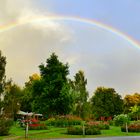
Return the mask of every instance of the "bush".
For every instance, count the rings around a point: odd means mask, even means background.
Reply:
[[[9,134],[9,131],[13,123],[13,121],[8,119],[9,120],[5,119],[0,119],[0,136],[4,136]]]
[[[71,135],[82,135],[83,134],[83,130],[82,127],[70,127],[67,129],[67,133]]]
[[[96,135],[101,134],[101,132],[98,128],[90,127],[92,128],[88,127],[85,129],[85,134],[88,135]]]
[[[48,127],[44,124],[29,124],[29,130],[46,130],[47,128]]]
[[[133,124],[128,125],[128,132],[140,132],[140,122],[136,121],[138,122],[131,123]],[[122,132],[126,132],[125,126],[122,126],[121,129]]]
[[[111,127],[109,127],[109,123],[107,122],[97,122],[89,121],[91,122],[87,122],[86,126],[87,124],[87,126],[97,128],[101,130],[107,130]]]
[[[42,123],[41,124],[38,120],[34,119],[30,119],[29,121],[28,119],[29,126],[29,130],[46,130],[47,128],[46,124]],[[24,122],[27,123],[27,120]],[[24,128],[26,126],[25,124]]]
[[[71,135],[83,135],[83,128],[81,127],[70,127],[67,129],[67,133]],[[101,132],[98,128],[92,127],[90,127],[86,126],[85,129],[85,135],[96,135],[101,134]]]
[[[63,127],[65,127],[75,125],[81,125],[82,119],[78,117],[70,115],[65,115],[67,116],[56,116],[56,118],[51,118],[46,121],[46,124],[50,126]]]
[[[128,115],[126,114],[122,114],[115,116],[114,119],[113,119],[116,126],[121,126],[126,123],[129,123],[130,121],[130,119]]]

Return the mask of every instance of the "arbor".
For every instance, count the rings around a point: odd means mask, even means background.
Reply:
[[[85,118],[88,113],[87,110],[88,110],[87,107],[91,107],[90,106],[88,102],[87,104],[88,94],[86,87],[87,83],[87,79],[85,79],[85,77],[84,72],[80,70],[81,71],[78,71],[74,77],[74,81],[70,81],[71,86],[74,91],[75,103],[75,108],[74,113],[79,116],[83,118]]]
[[[107,117],[117,115],[121,113],[122,113],[123,101],[124,100],[122,100],[120,95],[116,93],[116,91],[112,88],[98,87],[94,93],[94,94],[91,99],[92,108],[93,112],[96,116],[98,118],[100,118],[102,116]]]
[[[33,103],[33,109],[38,111],[39,112],[44,114],[45,113],[52,115],[58,114],[63,115],[61,114],[66,114],[70,112],[70,107],[72,100],[72,98],[70,94],[69,89],[67,77],[68,73],[69,75],[68,64],[64,64],[58,60],[58,56],[57,56],[53,53],[46,61],[46,65],[42,64],[39,66],[40,70],[41,79],[37,81],[34,82],[33,87],[33,93],[32,93],[35,98],[34,102]]]

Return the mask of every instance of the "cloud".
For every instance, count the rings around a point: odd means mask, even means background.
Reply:
[[[23,85],[23,83],[27,80],[28,76],[34,73],[39,71],[38,69],[38,65],[39,65],[43,62],[49,57],[50,53],[55,52],[60,53],[60,50],[64,48],[65,44],[69,43],[72,39],[72,33],[67,26],[63,25],[58,22],[55,22],[48,19],[39,22],[38,21],[24,24],[10,30],[8,30],[0,34],[0,45],[2,50],[4,54],[7,58],[7,77],[12,77],[14,81],[18,82],[18,83]],[[1,19],[0,24],[5,24],[14,22],[21,23],[24,21],[27,21],[31,19],[29,18],[40,17],[47,17],[47,14],[42,13],[40,9],[36,8],[33,4],[33,0],[14,0],[14,2],[10,0],[1,0],[0,2],[0,6],[1,10],[0,19]]]
[[[139,87],[140,79],[140,73],[139,75],[140,64],[138,60],[140,60],[140,51],[125,40],[120,37],[113,34],[90,24],[89,26],[85,23],[73,21],[63,21],[55,20],[53,21],[46,18],[46,20],[33,22],[24,24],[10,30],[0,33],[0,47],[3,53],[7,58],[7,65],[6,69],[7,77],[8,78],[12,77],[14,81],[21,85],[23,85],[30,75],[34,73],[39,72],[38,66],[48,58],[52,52],[56,52],[59,57],[59,59],[65,63],[68,62],[70,66],[70,77],[73,77],[77,71],[81,69],[85,71],[85,75],[88,80],[88,89],[90,92],[90,97],[97,86],[102,86],[113,87],[118,92],[122,95],[135,92],[140,92],[140,85]],[[47,17],[50,13],[45,11],[45,15],[40,9],[40,7],[36,7],[33,2],[33,0],[14,0],[14,4],[12,0],[0,0],[0,7],[1,11],[0,14],[0,24],[6,24],[14,21],[22,23],[23,21],[27,21],[31,18],[38,17]]]

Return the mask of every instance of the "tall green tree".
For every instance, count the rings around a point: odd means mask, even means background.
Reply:
[[[33,85],[35,81],[39,81],[40,79],[40,75],[39,75],[35,73],[36,74],[34,74],[30,76],[29,75],[29,79],[28,82],[25,83],[25,87],[23,89],[23,96],[21,98],[21,105],[20,109],[23,111],[28,112],[32,112],[33,111],[32,106],[33,102],[35,98],[36,97],[32,96],[33,89]]]
[[[0,116],[2,116],[3,105],[4,101],[2,100],[4,100],[4,96],[5,82],[5,76],[6,78],[5,73],[6,59],[6,57],[2,56],[2,52],[0,50]]]
[[[98,87],[94,93],[94,94],[91,99],[92,108],[93,112],[97,118],[100,118],[102,116],[107,117],[117,115],[122,113],[123,109],[123,101],[120,95],[112,88]]]
[[[5,94],[5,82],[6,84],[5,80],[5,76],[6,78],[5,74],[6,58],[7,57],[2,56],[1,50],[0,52],[0,136],[9,134],[10,127],[12,124],[8,117],[4,117],[8,114],[5,114],[5,102],[4,98]]]
[[[72,99],[70,95],[67,77],[69,73],[68,66],[68,64],[64,64],[58,60],[58,56],[53,53],[46,61],[46,65],[42,64],[39,66],[40,70],[41,79],[40,80],[35,82],[33,86],[33,95],[35,98],[34,102],[33,103],[33,108],[39,112],[44,113],[46,113],[50,115],[61,114],[66,114],[70,112],[70,102],[72,102]]]
[[[14,83],[10,80],[10,82],[9,80],[6,84],[5,90],[4,103],[4,112],[6,115],[7,116],[13,119],[16,119],[16,115],[19,110],[20,110],[21,98],[22,94],[22,90],[18,85]]]
[[[87,83],[87,79],[85,79],[85,77],[84,72],[80,70],[81,71],[78,71],[74,77],[74,81],[69,82],[71,83],[72,90],[73,89],[75,92],[74,91],[75,95],[75,114],[83,118],[85,118],[87,113],[88,113],[87,110],[87,105],[89,109],[89,103],[87,103],[88,95],[88,93],[86,87]]]

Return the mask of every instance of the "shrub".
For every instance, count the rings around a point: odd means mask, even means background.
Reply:
[[[129,123],[130,121],[130,119],[128,115],[126,114],[122,114],[115,116],[114,119],[113,119],[116,126],[121,126],[126,123]]]
[[[67,129],[68,133],[68,134],[75,135],[82,135],[83,134],[83,130],[82,127],[70,127]]]
[[[8,135],[9,133],[9,131],[13,123],[13,121],[8,119],[9,120],[5,119],[0,119],[0,136]]]
[[[34,119],[30,119],[30,120],[25,120],[24,123],[26,124],[27,122],[28,121],[29,125],[27,126],[29,126],[29,130],[46,130],[47,128],[46,124],[42,123],[41,124],[38,120]],[[26,125],[25,125],[24,125],[25,128]]]
[[[29,124],[29,130],[46,130],[47,128],[48,127],[44,124]]]
[[[67,129],[67,133],[73,135],[83,135],[83,128],[81,127],[70,127]],[[85,135],[96,135],[101,134],[101,131],[97,128],[93,127],[89,126],[91,127],[87,126],[85,128]]]
[[[97,128],[101,130],[106,130],[110,128],[109,125],[109,123],[107,122],[97,122],[89,121],[91,122],[87,122],[86,126],[87,124],[87,126]]]
[[[75,125],[81,125],[82,119],[78,117],[70,115],[65,115],[67,116],[56,116],[56,118],[51,118],[46,121],[46,124],[52,126],[61,127],[65,127]]]
[[[85,130],[85,134],[88,135],[96,135],[101,134],[101,131],[97,128],[91,127],[87,127]]]
[[[140,122],[136,121],[138,122],[131,123],[133,124],[128,125],[128,132],[140,132]],[[125,126],[122,126],[121,129],[122,132],[126,132]]]

